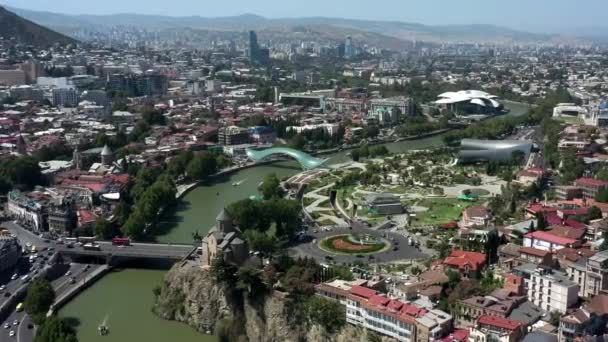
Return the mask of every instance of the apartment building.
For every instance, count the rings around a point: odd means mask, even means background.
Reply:
[[[608,251],[603,251],[592,256],[587,260],[586,271],[586,285],[585,296],[589,297],[597,295],[602,291],[608,289]]]
[[[546,268],[537,268],[531,275],[528,285],[528,300],[548,312],[559,311],[557,312],[565,313],[569,307],[573,306],[578,300],[579,285],[568,278],[567,274]]]
[[[590,178],[580,178],[574,181],[574,186],[581,188],[582,194],[584,198],[595,198],[596,194],[601,191],[608,189],[608,182],[594,179]]]
[[[490,316],[480,316],[475,326],[470,329],[469,342],[483,342],[487,341],[500,342],[516,342],[522,340],[526,333],[524,323],[500,317]]]
[[[452,330],[452,316],[440,310],[429,310],[407,303],[389,298],[372,289],[358,285],[350,285],[344,282],[338,283],[334,282],[322,284],[316,287],[317,294],[340,302],[345,305],[346,315],[346,321],[351,324],[363,327],[383,335],[388,336],[403,342],[429,342],[445,336]]]

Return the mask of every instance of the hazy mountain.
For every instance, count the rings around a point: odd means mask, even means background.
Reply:
[[[48,46],[57,43],[68,44],[77,42],[75,40],[64,35],[49,29],[17,15],[14,13],[9,11],[2,7],[0,7],[0,36],[6,38],[4,39],[14,37],[18,41],[24,44],[40,46]]]
[[[132,14],[100,15],[67,15],[18,9],[12,9],[17,13],[29,19],[64,32],[68,29],[100,29],[115,26],[129,26],[155,30],[182,28],[188,28],[221,31],[267,30],[286,29],[297,27],[313,28],[322,26],[328,35],[349,30],[356,32],[368,32],[407,41],[413,40],[440,43],[447,42],[510,43],[555,42],[561,41],[561,35],[542,34],[525,32],[492,25],[447,25],[437,26],[391,21],[360,20],[318,17],[270,19],[251,14],[246,14],[234,17],[209,18],[199,16],[179,17]]]

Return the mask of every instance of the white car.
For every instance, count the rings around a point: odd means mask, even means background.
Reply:
[[[65,275],[68,276],[69,276],[73,273],[71,271],[67,271]]]
[[[9,335],[10,337],[14,337],[15,335],[15,331],[11,330],[9,333]]]
[[[5,323],[4,326],[5,329],[9,329],[10,328],[10,324],[9,323]]]
[[[16,318],[13,322],[13,325],[19,325],[19,322]]]
[[[4,291],[6,289],[6,285],[1,285],[0,287],[0,291]]]
[[[16,280],[18,278],[18,274],[14,274],[11,276],[11,280]]]

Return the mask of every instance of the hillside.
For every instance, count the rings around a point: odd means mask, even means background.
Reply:
[[[0,7],[0,36],[7,38],[14,37],[19,43],[44,47],[57,43],[66,44],[74,43],[77,42],[73,39],[28,20],[21,17],[14,13],[9,11],[2,7]]]
[[[244,31],[249,29],[274,31],[300,27],[312,28],[323,27],[323,33],[333,36],[349,31],[375,34],[377,38],[411,41],[415,40],[436,43],[450,42],[481,43],[534,43],[561,42],[563,37],[559,34],[539,34],[520,31],[493,25],[429,25],[392,21],[380,21],[317,17],[301,18],[285,18],[271,19],[252,14],[231,17],[209,18],[197,16],[179,17],[132,14],[100,15],[68,15],[17,9],[13,9],[16,13],[36,22],[53,28],[63,32],[69,32],[76,29],[84,29],[104,31],[113,26],[128,26],[156,30],[183,28],[200,29],[214,31]],[[385,45],[393,45],[393,41]]]

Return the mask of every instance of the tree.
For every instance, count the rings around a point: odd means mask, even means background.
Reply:
[[[608,250],[608,230],[604,230],[602,234],[602,238],[603,240],[599,248],[600,251],[604,251]]]
[[[217,282],[232,286],[237,282],[236,274],[237,270],[235,266],[225,261],[224,257],[223,252],[220,251],[212,261],[210,269],[210,274],[214,277]]]
[[[360,157],[360,154],[358,149],[355,149],[351,151],[351,159],[356,162],[359,161]]]
[[[556,327],[559,326],[561,317],[561,313],[558,311],[553,311],[550,313],[550,317],[549,321],[552,325]]]
[[[109,240],[115,237],[116,236],[116,232],[114,228],[113,224],[104,218],[100,218],[96,220],[95,225],[95,235],[100,238],[104,240]]]
[[[532,222],[531,220],[528,230],[529,233],[536,231],[535,225],[533,220]]]
[[[297,134],[290,139],[289,143],[290,147],[291,147],[297,150],[303,150],[306,144],[306,140],[303,135],[299,134]]]
[[[598,192],[595,197],[595,200],[602,203],[608,203],[608,189],[605,189]]]
[[[207,152],[203,152],[194,156],[187,166],[186,171],[188,178],[195,180],[200,180],[205,178],[216,173],[217,171],[217,162],[215,158],[211,153]]]
[[[32,188],[37,185],[44,185],[44,180],[41,173],[41,170],[38,164],[38,160],[29,156],[14,158],[7,161],[0,165],[0,175],[4,176],[8,179],[15,185],[21,185],[28,188]]]
[[[150,126],[159,125],[164,125],[166,124],[166,120],[162,113],[159,111],[151,107],[147,107],[143,110],[142,114],[142,118],[145,123]]]
[[[597,206],[593,206],[588,209],[588,212],[585,218],[586,223],[587,222],[598,219],[602,218],[602,212]]]
[[[345,311],[339,303],[316,296],[314,296],[308,300],[307,307],[307,315],[308,319],[311,323],[320,325],[329,333],[333,333],[341,329],[346,324]]]
[[[44,321],[37,330],[34,342],[79,342],[74,331],[64,320],[55,316],[53,316],[44,320]]]
[[[262,280],[262,271],[257,268],[248,266],[244,266],[239,269],[237,273],[237,281],[236,285],[237,289],[241,290],[246,292],[250,298],[256,298],[266,293],[267,289],[268,290],[265,284]]]
[[[39,324],[43,321],[45,316],[55,299],[55,293],[50,283],[45,278],[36,278],[28,287],[27,295],[24,301],[24,308],[26,312],[32,316],[34,321]]]
[[[274,198],[281,198],[283,195],[283,190],[280,185],[280,181],[276,175],[276,174],[272,173],[265,177],[261,186],[261,190],[265,200],[268,200]]]
[[[544,215],[541,211],[537,216],[537,227],[539,231],[543,231],[546,230],[547,226],[547,223]]]

